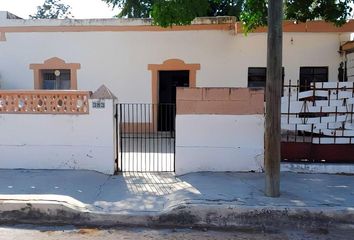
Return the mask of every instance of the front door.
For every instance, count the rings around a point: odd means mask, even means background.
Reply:
[[[176,90],[176,87],[189,87],[189,70],[182,70],[180,71],[159,71],[159,103],[158,126],[158,131],[174,131],[175,119]]]

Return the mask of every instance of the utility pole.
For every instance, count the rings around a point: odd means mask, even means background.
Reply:
[[[283,9],[283,0],[268,0],[268,21],[267,64],[266,93],[266,105],[265,128],[265,195],[271,197],[280,197],[280,160],[281,156],[280,152],[281,136],[281,102],[282,80],[282,31]]]

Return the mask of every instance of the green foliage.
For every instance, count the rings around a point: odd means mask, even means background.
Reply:
[[[145,0],[141,1],[137,0],[102,0],[115,7],[122,9],[118,16],[121,17],[154,17],[154,23],[164,27],[174,25],[182,25],[189,24],[195,17],[204,16],[235,16],[237,20],[241,20],[244,24],[246,32],[251,31],[257,27],[267,25],[267,6],[268,0]],[[351,17],[352,9],[350,5],[354,3],[354,0],[284,0],[284,18],[304,22],[308,20],[314,20],[321,19],[329,22],[333,22],[335,25],[339,26],[345,23],[347,19]]]
[[[38,6],[37,9],[37,13],[34,15],[30,15],[28,16],[32,19],[61,19],[68,18],[72,17],[70,12],[71,8],[70,6],[65,4],[61,3],[61,0],[45,0],[42,6]]]
[[[285,16],[288,19],[294,19],[299,21],[304,22],[308,20],[322,19],[326,21],[332,22],[338,26],[343,25],[350,16],[352,9],[349,4],[353,2],[352,0],[347,1],[329,0],[314,0],[310,1],[306,0],[288,0],[285,5],[286,9]]]
[[[154,23],[163,27],[166,27],[174,25],[185,25],[190,24],[192,20],[196,17],[205,16],[209,7],[208,0],[155,0],[152,10],[151,14],[154,20]]]
[[[240,17],[242,22],[244,23],[244,30],[246,33],[254,29],[259,26],[263,26],[267,25],[267,2],[264,0],[245,0],[244,7]]]
[[[239,18],[244,0],[206,0],[176,1],[172,1],[173,3],[168,3],[171,1],[152,0],[141,0],[143,1],[135,0],[102,0],[112,7],[116,7],[122,10],[117,15],[117,17],[140,18],[146,18],[151,16],[155,2],[158,6],[157,9],[161,9],[161,4],[166,4],[170,6],[177,3],[184,5],[184,9],[188,6],[205,7],[205,2],[208,2],[207,10],[206,11],[203,9],[204,16],[236,16],[237,20]],[[202,6],[198,6],[198,3],[202,3]],[[193,12],[198,13],[198,10]],[[170,14],[170,11],[167,13]]]
[[[244,0],[209,0],[209,8],[207,14],[207,16],[234,16],[239,20],[240,15],[243,8],[243,6]]]
[[[284,0],[284,18],[304,22],[308,20],[323,20],[334,23],[337,27],[343,25],[351,15],[353,10],[350,6],[354,1],[352,0]],[[241,20],[243,21],[246,32],[254,29],[259,26],[263,26],[267,25],[267,0],[245,0],[243,11],[241,15]]]

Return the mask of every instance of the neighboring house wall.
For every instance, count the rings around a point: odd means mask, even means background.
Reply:
[[[301,173],[317,173],[338,174],[354,174],[354,165],[352,164],[347,164],[325,163],[300,163],[302,162],[294,163],[286,163],[282,162],[281,165],[281,171],[287,171]]]
[[[353,82],[354,82],[354,52],[353,52],[351,53],[350,53],[346,55],[347,61],[347,71],[348,81]]]
[[[23,27],[22,32],[10,31],[2,28],[6,23],[0,24],[0,31],[6,40],[0,42],[0,88],[5,89],[34,89],[34,73],[30,68],[30,64],[39,64],[56,56],[67,63],[80,64],[81,68],[77,70],[77,85],[79,90],[92,90],[104,83],[115,93],[121,102],[140,102],[147,103],[152,101],[152,73],[148,68],[148,64],[160,64],[169,59],[180,59],[186,64],[200,64],[200,69],[196,73],[196,87],[247,87],[247,81],[248,67],[266,67],[266,32],[251,33],[246,36],[232,28],[226,30],[216,24],[193,30],[193,25],[185,30],[177,31],[167,29],[166,31],[149,30],[148,26],[141,26],[141,30],[137,29],[130,30],[118,28],[111,30],[103,31],[98,27],[125,26],[134,25],[134,21],[123,24],[108,20],[83,21],[81,25],[94,28],[90,30],[74,30],[70,31],[50,30],[44,32],[31,28],[31,24],[38,27],[51,26],[79,26],[80,21],[41,21],[8,20],[9,24],[15,22],[12,27]],[[299,80],[299,66],[329,66],[329,81],[337,81],[338,69],[341,58],[338,52],[341,42],[349,39],[349,33],[327,32],[284,32],[284,52],[283,65],[285,69],[285,80]]]
[[[18,112],[16,102],[21,100],[15,100],[15,107],[8,107],[6,112],[0,111],[0,150],[1,154],[0,168],[50,169],[83,169],[99,171],[108,174],[114,174],[114,168],[115,150],[114,136],[113,99],[102,100],[105,102],[105,108],[92,108],[92,103],[98,100],[92,99],[87,100],[89,106],[85,109],[90,112],[82,112],[79,114],[70,112],[63,112],[63,108],[70,105],[65,105],[65,96],[69,99],[76,96],[77,92],[65,93],[58,93],[64,104],[60,109],[54,110],[54,112],[48,113],[49,105],[54,106],[51,93],[44,91],[29,91],[20,93],[15,92],[15,96],[21,96],[21,99],[28,99],[23,101],[25,109],[26,103],[31,105],[26,112]],[[43,105],[40,109],[35,106],[39,100],[28,96],[37,96],[38,92],[43,98]],[[0,90],[0,96],[7,100],[8,93]],[[43,96],[47,96],[48,101],[46,103]],[[34,105],[30,104],[34,101]],[[32,111],[34,108],[36,112]]]
[[[263,102],[264,92],[260,90],[218,88],[178,88],[177,93],[176,139],[176,174],[201,171],[262,171],[264,164],[263,160],[264,142],[264,107]]]

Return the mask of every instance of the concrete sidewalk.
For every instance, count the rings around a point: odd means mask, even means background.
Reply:
[[[258,173],[213,173],[209,172],[189,174],[177,177],[170,173],[127,173],[117,176],[110,176],[91,171],[65,170],[0,170],[0,222],[51,224],[97,225],[113,226],[118,225],[152,225],[159,226],[170,225],[177,226],[256,227],[309,226],[327,226],[331,224],[354,224],[354,176],[317,174],[282,173],[281,180],[282,193],[280,198],[269,198],[264,196],[264,174]]]

